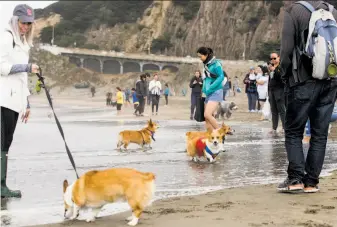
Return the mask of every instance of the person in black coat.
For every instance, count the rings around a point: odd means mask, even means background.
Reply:
[[[195,71],[195,75],[192,78],[189,85],[192,90],[191,95],[191,110],[190,119],[193,120],[194,113],[196,106],[197,99],[201,97],[203,82],[201,76],[201,74],[200,70],[196,70],[198,71]]]

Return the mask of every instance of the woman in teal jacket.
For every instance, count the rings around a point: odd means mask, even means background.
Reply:
[[[205,47],[200,47],[197,51],[198,56],[204,65],[204,79],[203,83],[202,92],[206,95],[205,104],[205,110],[204,115],[206,124],[206,128],[214,130],[219,128],[218,124],[216,120],[213,115],[218,106],[219,102],[223,101],[223,84],[225,84],[227,80],[224,74],[220,61],[215,58],[213,54],[213,49]]]

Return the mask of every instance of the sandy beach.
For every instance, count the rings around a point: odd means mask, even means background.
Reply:
[[[155,201],[152,205],[145,210],[140,221],[139,226],[156,226],[161,227],[182,226],[186,227],[199,226],[251,226],[255,227],[260,226],[296,226],[319,227],[330,227],[337,226],[337,173],[336,171],[329,176],[322,178],[320,184],[321,192],[314,194],[281,194],[276,191],[276,184],[260,185],[255,185],[244,187],[234,187],[200,195],[178,197]],[[160,106],[159,115],[151,118],[161,120],[165,119],[176,120],[182,119],[185,120],[189,118],[189,101],[188,97],[174,97],[170,99],[169,106]],[[56,224],[38,225],[42,227],[81,226],[127,226],[125,219],[131,211],[110,216],[100,217],[93,223],[87,223],[84,221],[68,221]],[[247,107],[245,94],[240,94],[236,97],[230,97],[229,100],[236,102],[239,108],[230,120],[225,120],[229,124],[236,121],[245,122],[259,121],[260,115],[253,113],[247,113]],[[64,105],[84,105],[94,107],[104,106],[104,96],[99,96],[92,98],[75,98],[61,96],[55,97],[54,102]],[[132,115],[133,107],[124,108],[123,115],[115,117],[120,119],[137,118]],[[37,102],[41,103],[44,98],[44,94],[32,97],[32,103]],[[151,114],[149,105],[145,111],[147,116],[143,117],[146,121]],[[260,124],[271,124],[267,121]]]
[[[337,171],[330,176],[323,178],[320,183],[321,191],[315,194],[284,194],[276,192],[276,185],[262,185],[237,188],[231,188],[196,196],[179,197],[156,201],[149,207],[145,211],[139,223],[139,226],[167,227],[176,226],[192,227],[197,226],[201,227],[212,226],[232,226],[239,227],[250,226],[254,227],[265,226],[277,226],[281,227],[288,226],[323,227],[332,227],[337,226]],[[68,221],[58,224],[41,225],[40,227],[52,227],[71,226],[75,227],[86,226],[114,226],[118,227],[123,226],[127,226],[124,219],[130,215],[130,211],[115,215],[99,218],[93,223],[87,223],[84,221]]]

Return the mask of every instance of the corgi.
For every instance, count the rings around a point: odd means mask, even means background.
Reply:
[[[150,119],[148,123],[147,127],[137,131],[138,130],[125,130],[119,133],[119,139],[117,145],[117,149],[121,150],[121,146],[124,145],[125,150],[127,150],[127,148],[130,143],[134,143],[140,145],[144,151],[145,145],[148,145],[149,148],[152,149],[151,144],[151,139],[155,142],[154,135],[159,126]]]
[[[206,136],[200,136],[188,137],[187,144],[187,155],[191,157],[194,162],[199,161],[199,158],[204,157],[211,163],[215,162],[218,155],[223,149],[222,143],[225,135],[225,132],[223,128],[221,128],[217,130],[208,130]]]
[[[132,209],[132,216],[126,219],[128,221],[128,225],[133,226],[137,225],[141,214],[146,206],[150,205],[155,191],[155,175],[152,173],[146,173],[137,171],[137,170],[125,168],[110,168],[112,169],[90,171],[84,174],[72,184],[68,186],[68,181],[64,179],[63,186],[63,196],[65,209],[64,214],[64,218],[73,220],[77,218],[81,209],[91,209],[91,216],[85,221],[90,222],[94,222],[96,218],[104,205],[120,200],[127,201]]]
[[[188,131],[190,132],[186,132],[186,136],[188,140],[188,138],[199,137],[204,137],[202,136],[206,137],[208,133],[207,131]],[[221,127],[222,131],[223,129],[224,135],[224,136],[227,135],[234,135],[232,134],[236,131],[234,130],[229,126],[223,123]],[[223,141],[224,143],[224,140]]]

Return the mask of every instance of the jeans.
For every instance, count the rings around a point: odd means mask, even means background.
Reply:
[[[337,79],[333,80],[309,80],[302,84],[286,89],[287,107],[285,119],[285,146],[289,163],[287,172],[289,179],[293,179],[302,180],[305,185],[314,186],[319,183],[319,176],[321,172],[324,160],[329,126],[334,105],[337,89]],[[304,129],[308,118],[310,119],[311,135],[310,145],[306,159],[304,157],[302,143]]]
[[[272,118],[272,128],[273,130],[277,130],[279,121],[279,116],[280,116],[283,128],[285,128],[285,118],[286,110],[285,101],[285,97],[284,88],[271,88],[271,90],[269,90],[269,100],[271,108]]]
[[[15,131],[18,118],[19,114],[16,112],[10,109],[3,107],[1,107],[1,152],[8,152],[13,140],[14,133]]]
[[[258,97],[257,93],[247,93],[248,101],[248,107],[249,111],[254,110],[256,110],[257,97]]]
[[[159,103],[160,95],[156,95],[152,94],[152,113],[154,113],[154,106],[156,106],[156,111],[158,114]]]
[[[201,96],[201,94],[199,93],[191,93],[191,116],[194,116],[194,112],[196,107],[197,98],[198,100]]]

